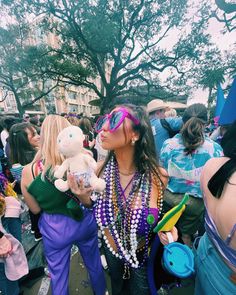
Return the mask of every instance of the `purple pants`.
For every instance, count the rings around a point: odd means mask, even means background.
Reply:
[[[42,235],[45,254],[47,261],[49,270],[51,277],[51,286],[53,295],[69,295],[69,280],[70,258],[71,248],[73,244],[77,245],[86,267],[89,274],[93,290],[96,295],[104,295],[106,288],[105,278],[101,262],[98,245],[97,232],[97,225],[92,212],[86,212],[84,219],[80,222],[66,216],[58,214],[51,214],[43,213],[40,219],[39,224],[40,231]]]

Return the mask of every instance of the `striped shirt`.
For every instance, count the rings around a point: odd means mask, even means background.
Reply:
[[[221,238],[213,219],[211,218],[206,209],[205,216],[205,224],[206,232],[213,244],[221,255],[229,265],[231,265],[236,268],[236,250],[232,249],[229,245],[232,238],[236,231],[236,225],[235,223],[231,231],[227,237],[225,241]]]

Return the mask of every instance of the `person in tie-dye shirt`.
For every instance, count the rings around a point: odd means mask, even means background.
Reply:
[[[189,193],[190,197],[186,209],[177,224],[177,227],[182,235],[183,242],[190,245],[192,235],[198,231],[203,223],[204,205],[200,185],[200,176],[204,165],[211,157],[219,157],[223,155],[222,149],[219,144],[210,139],[204,132],[207,121],[207,108],[202,104],[193,104],[184,111],[183,118],[184,124],[179,134],[172,138],[165,141],[161,150],[160,159],[164,168],[168,171],[169,179],[164,199],[164,212],[170,209],[174,206],[179,203],[185,193]]]

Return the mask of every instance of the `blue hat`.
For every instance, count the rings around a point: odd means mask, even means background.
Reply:
[[[227,98],[224,105],[223,109],[221,113],[219,121],[219,125],[228,125],[233,123],[236,119],[236,77],[235,77],[232,85]]]

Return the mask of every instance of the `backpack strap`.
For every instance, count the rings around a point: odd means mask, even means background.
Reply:
[[[163,128],[165,128],[168,132],[170,137],[172,137],[172,135],[170,135],[174,132],[173,131],[170,125],[166,120],[167,119],[160,119],[160,122]]]

